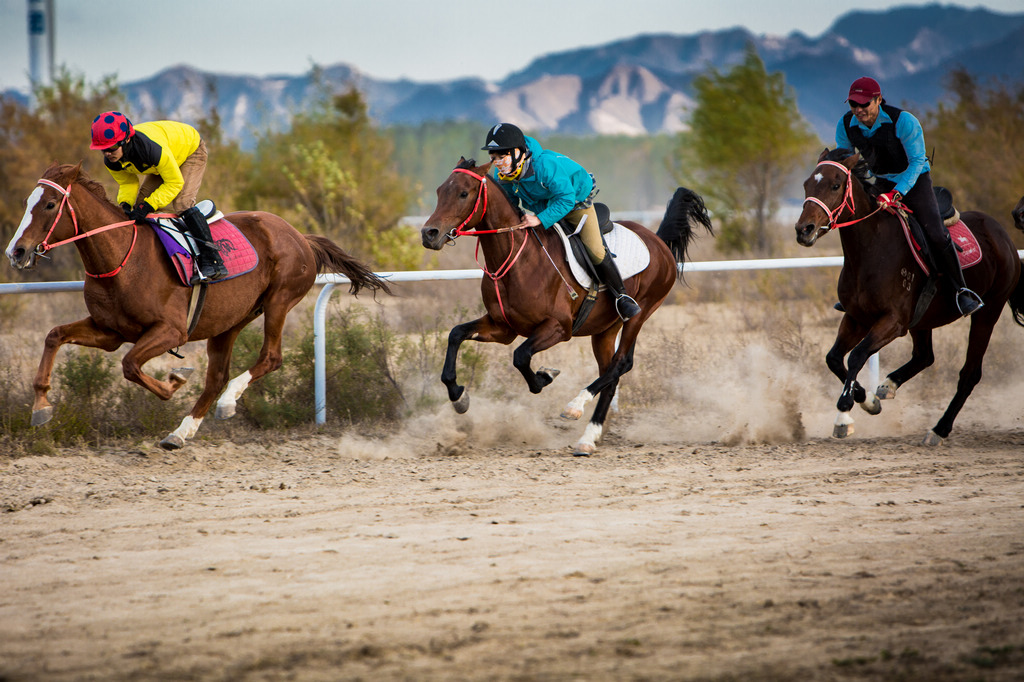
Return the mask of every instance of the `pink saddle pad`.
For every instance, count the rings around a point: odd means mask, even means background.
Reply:
[[[948,227],[953,243],[959,247],[958,252],[958,256],[962,270],[977,264],[982,258],[982,254],[979,243],[974,235],[961,219],[955,224]]]
[[[210,283],[211,284],[228,280],[246,273],[255,268],[259,261],[258,254],[247,238],[239,231],[237,227],[224,218],[210,224],[211,236],[219,249],[222,260],[228,271],[228,276]],[[182,284],[187,286],[191,279],[195,264],[190,254],[179,247],[173,250],[169,249],[171,258]]]

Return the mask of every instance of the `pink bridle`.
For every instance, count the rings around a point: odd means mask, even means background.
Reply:
[[[859,223],[878,212],[880,208],[861,218],[842,223],[836,223],[845,209],[849,209],[851,215],[855,215],[856,209],[853,194],[852,184],[853,180],[851,170],[844,165],[833,161],[826,160],[821,162],[815,167],[815,171],[820,167],[824,165],[832,166],[841,170],[846,175],[846,183],[843,202],[833,211],[822,201],[816,197],[811,196],[804,198],[804,204],[813,203],[822,209],[827,214],[829,230],[835,229]]]
[[[36,246],[35,250],[38,255],[42,255],[53,248],[98,234],[102,232],[131,224],[133,228],[133,238],[128,250],[119,266],[110,272],[100,274],[86,273],[89,277],[98,278],[111,277],[119,273],[127,262],[132,252],[138,236],[137,226],[134,220],[129,220],[111,224],[85,232],[80,231],[75,210],[70,201],[71,187],[65,188],[56,183],[44,178],[36,183],[55,189],[63,196],[55,218],[42,242]],[[50,244],[49,240],[61,218],[66,205],[74,228],[75,236]]]

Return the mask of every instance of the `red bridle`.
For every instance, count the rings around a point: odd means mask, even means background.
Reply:
[[[85,232],[80,231],[75,210],[70,201],[71,185],[66,189],[58,184],[47,179],[41,179],[36,183],[55,189],[63,196],[55,218],[44,239],[37,245],[35,250],[38,255],[42,255],[53,248],[98,234],[102,232],[131,224],[133,228],[133,236],[132,241],[120,265],[112,271],[100,274],[86,273],[89,277],[98,278],[111,277],[119,273],[126,263],[132,252],[138,236],[137,226],[134,220],[129,220],[111,224]],[[62,215],[66,204],[74,229],[75,236],[52,244],[48,242]]]
[[[827,214],[829,230],[835,229],[855,224],[869,218],[881,209],[880,207],[863,217],[843,223],[836,223],[844,210],[848,208],[852,216],[856,214],[852,185],[853,179],[851,170],[844,165],[833,161],[821,161],[816,167],[815,171],[823,165],[833,166],[841,170],[846,175],[846,183],[843,201],[834,211],[829,209],[825,203],[816,197],[811,196],[804,198],[804,204],[813,203],[822,209]]]
[[[453,172],[464,173],[476,179],[480,182],[478,193],[473,209],[462,223],[447,233],[449,241],[454,242],[457,237],[463,235],[476,236],[509,232],[525,229],[523,225],[517,225],[489,230],[467,229],[481,204],[480,221],[486,212],[488,202],[487,177],[463,168],[455,168]],[[488,271],[486,267],[480,263],[479,258],[480,243],[478,241],[475,253],[475,260],[483,272],[494,282],[495,290],[501,312],[506,322],[510,326],[501,297],[498,285],[498,281],[508,274],[523,252],[528,241],[528,234],[516,251],[514,243],[509,255],[502,264],[493,272]]]

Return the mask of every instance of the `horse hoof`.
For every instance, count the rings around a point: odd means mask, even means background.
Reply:
[[[560,416],[565,419],[570,420],[577,420],[581,418],[584,412],[580,409],[570,407],[566,407],[562,412]]]
[[[218,404],[215,415],[217,419],[225,420],[233,417],[236,413],[236,405],[220,405]]]
[[[875,392],[877,398],[882,400],[887,399],[894,399],[898,387],[889,379],[886,379],[883,383],[878,386]]]
[[[854,427],[852,423],[848,424],[834,424],[833,437],[838,438],[845,438],[854,432]]]
[[[547,383],[551,383],[560,373],[560,370],[552,368],[540,367],[537,372],[538,375],[545,375],[549,378]]]
[[[160,447],[166,450],[174,450],[181,449],[184,445],[184,440],[180,437],[173,433],[164,438],[159,444]]]
[[[589,443],[577,443],[575,446],[572,454],[576,457],[590,457],[596,450],[596,445]]]
[[[50,421],[53,415],[54,408],[51,406],[33,411],[31,419],[31,426],[35,427],[43,425]]]
[[[452,406],[457,414],[463,414],[467,412],[469,408],[470,400],[468,390],[464,390],[463,393],[458,400],[452,402]]]
[[[922,445],[930,447],[940,446],[944,441],[944,438],[936,434],[934,431],[930,430],[925,436],[922,442]]]
[[[177,387],[179,387],[185,384],[194,372],[194,368],[188,367],[181,367],[179,368],[173,368],[170,373],[169,378],[170,382]]]
[[[860,405],[864,411],[871,415],[878,415],[882,410],[882,406],[878,397],[873,394],[868,394],[868,397]]]

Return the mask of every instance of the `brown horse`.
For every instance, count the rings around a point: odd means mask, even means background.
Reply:
[[[122,210],[107,199],[104,188],[73,165],[50,165],[28,199],[24,217],[5,253],[15,269],[33,268],[37,257],[58,240],[74,238],[87,274],[83,292],[90,317],[53,328],[46,337],[43,354],[34,383],[33,426],[47,423],[54,410],[47,398],[56,351],[68,343],[114,351],[126,342],[134,344],[121,361],[124,376],[166,401],[190,378],[192,368],[174,369],[166,382],[145,374],[141,369],[148,360],[191,341],[207,339],[208,368],[203,392],[180,426],[159,444],[166,449],[178,449],[195,434],[217,395],[227,386],[218,404],[217,417],[232,417],[238,399],[249,384],[282,365],[282,334],[287,314],[313,286],[317,273],[325,270],[349,277],[353,295],[363,288],[390,293],[386,283],[326,238],[301,234],[279,216],[263,212],[239,212],[226,216],[253,244],[260,258],[256,268],[241,276],[211,285],[201,315],[190,335],[186,323],[191,289],[181,284],[154,230],[125,220]],[[256,364],[228,383],[228,372],[234,341],[243,328],[264,314],[264,342]]]
[[[601,394],[589,423],[575,447],[575,455],[593,454],[620,377],[632,368],[635,343],[643,325],[665,300],[678,276],[692,235],[691,218],[711,232],[711,225],[700,196],[680,187],[657,235],[639,224],[627,221],[620,224],[637,234],[650,253],[650,265],[626,281],[627,290],[643,311],[622,324],[610,295],[600,295],[585,322],[574,332],[574,322],[588,292],[575,281],[566,262],[563,244],[554,229],[529,231],[518,228],[523,216],[497,184],[486,178],[490,164],[478,167],[463,158],[447,180],[437,190],[438,204],[420,232],[423,246],[437,251],[461,235],[476,236],[483,255],[485,276],[481,289],[486,315],[451,329],[442,377],[456,412],[464,413],[469,407],[469,393],[456,380],[456,363],[459,346],[467,339],[508,344],[520,336],[527,338],[513,353],[513,365],[523,374],[531,393],[539,393],[559,372],[543,368],[536,372],[529,366],[534,355],[575,336],[590,336],[600,376],[570,402],[561,416],[571,419],[581,418],[586,403]],[[616,346],[616,337],[621,329],[621,339]]]
[[[829,369],[845,384],[837,405],[839,412],[832,435],[843,438],[853,431],[850,412],[855,402],[872,415],[881,411],[880,398],[892,398],[899,387],[933,363],[932,330],[960,319],[953,293],[944,290],[944,283],[918,321],[914,321],[915,305],[927,281],[907,244],[897,216],[879,209],[866,181],[867,166],[858,155],[844,149],[823,152],[811,176],[804,183],[806,202],[795,227],[798,243],[810,247],[827,232],[838,227],[845,261],[838,283],[838,297],[844,312],[835,343],[825,356]],[[1024,282],[1020,281],[1021,263],[1006,230],[993,218],[981,212],[963,212],[960,217],[978,240],[982,261],[964,271],[968,287],[982,296],[985,306],[971,316],[966,360],[961,370],[956,392],[943,416],[925,437],[925,445],[939,445],[950,433],[957,416],[982,374],[982,362],[994,327],[1007,301],[1018,324],[1024,325]],[[867,359],[889,343],[909,332],[913,342],[911,359],[889,375],[872,395],[855,380]],[[848,353],[848,368],[843,362]]]

